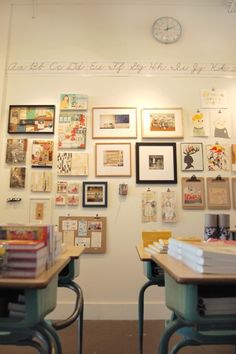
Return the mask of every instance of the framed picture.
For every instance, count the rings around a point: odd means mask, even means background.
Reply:
[[[25,188],[26,171],[26,167],[25,167],[13,166],[15,167],[11,167],[10,174],[10,188]]]
[[[32,145],[31,162],[31,166],[34,167],[47,167],[51,168],[53,164],[53,154],[54,142],[51,140],[33,140]]]
[[[27,144],[27,139],[7,139],[6,152],[6,163],[9,164],[18,164],[25,163],[26,161]]]
[[[136,108],[114,107],[115,108],[101,107],[94,107],[92,111],[92,138],[137,138],[137,124],[136,120],[137,112]]]
[[[131,143],[97,143],[95,146],[96,165],[95,168],[96,172],[96,176],[131,176]]]
[[[230,209],[231,202],[230,195],[230,191],[229,178],[227,177],[222,178],[221,176],[217,176],[216,178],[212,178],[208,177],[207,180],[207,197],[208,209],[222,210],[229,209]]]
[[[183,209],[204,209],[205,207],[205,193],[204,182],[204,178],[200,177],[197,178],[197,177],[193,175],[192,177],[188,178],[182,178],[182,203]]]
[[[83,182],[83,189],[82,206],[85,207],[107,207],[107,182]]]
[[[70,152],[59,152],[57,155],[57,175],[60,176],[87,176],[88,174],[88,153]]]
[[[181,165],[182,171],[203,171],[203,144],[201,143],[182,143],[180,144],[181,152]]]
[[[54,133],[55,109],[55,105],[10,105],[9,110],[8,133],[28,133],[32,134],[37,133],[44,133],[42,134],[50,133]]]
[[[36,170],[32,171],[31,172],[31,192],[51,192],[52,190],[52,172],[50,171],[43,171]]]
[[[86,131],[87,113],[86,111],[68,110],[62,110],[60,113],[58,127],[58,149],[84,149],[86,144]]]
[[[231,155],[230,146],[229,144],[221,144],[218,143],[214,144],[207,144],[206,147],[207,161],[208,171],[229,171],[230,169],[230,159]]]
[[[51,200],[49,199],[30,199],[30,211],[29,220],[30,224],[35,224],[39,225],[44,224],[51,224]]]
[[[176,149],[176,143],[136,143],[136,183],[168,183],[177,184],[177,172]]]
[[[236,177],[233,177],[231,183],[232,181],[232,200],[233,208],[236,209]]]
[[[183,138],[183,127],[182,108],[154,108],[152,109],[142,109],[142,137],[145,138]]]
[[[88,106],[88,96],[78,94],[68,93],[62,93],[60,96],[60,110],[87,110]]]

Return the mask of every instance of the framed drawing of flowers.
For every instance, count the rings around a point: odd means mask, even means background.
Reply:
[[[182,108],[154,108],[152,109],[142,109],[142,138],[183,138],[183,127]]]

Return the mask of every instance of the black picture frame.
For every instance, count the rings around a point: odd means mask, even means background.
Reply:
[[[53,134],[55,126],[55,105],[9,105],[8,132],[10,134]]]
[[[151,184],[177,184],[177,170],[176,147],[176,143],[156,143],[136,143],[136,183]]]
[[[82,206],[85,207],[107,207],[108,193],[108,183],[103,181],[95,182],[84,181],[82,185],[82,191],[83,189],[82,198]]]

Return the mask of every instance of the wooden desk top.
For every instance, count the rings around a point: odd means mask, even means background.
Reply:
[[[223,284],[236,283],[236,270],[234,274],[204,274],[193,271],[180,261],[179,261],[172,257],[166,254],[159,254],[155,255],[151,255],[151,259],[161,266],[171,277],[175,279],[177,283],[194,284]]]
[[[39,276],[35,278],[0,278],[0,288],[37,288],[43,288],[47,286],[53,277],[60,273],[61,270],[69,263],[71,259],[79,258],[85,248],[82,245],[77,247],[71,247],[67,249],[55,263],[49,269],[44,272]]]
[[[142,244],[138,244],[136,247],[139,257],[141,261],[149,261],[153,260],[151,258],[151,254],[148,253],[144,251],[144,248]]]

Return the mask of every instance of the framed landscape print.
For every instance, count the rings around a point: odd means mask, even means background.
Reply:
[[[147,108],[142,110],[142,138],[183,138],[183,125],[182,108],[155,108],[151,109]]]
[[[7,139],[6,154],[6,163],[11,164],[18,164],[25,163],[26,161],[27,143],[27,139]]]
[[[222,178],[221,176],[217,176],[216,178],[212,178],[208,177],[207,180],[207,199],[208,209],[223,210],[230,209],[231,204],[230,191],[229,178],[227,177]]]
[[[97,143],[95,147],[96,164],[95,168],[96,176],[131,176],[131,144],[129,143]]]
[[[180,144],[181,154],[181,165],[182,171],[203,171],[203,144],[201,143],[182,143]]]
[[[115,107],[113,108],[103,107],[105,108],[99,107],[94,107],[92,111],[92,138],[137,138],[137,126],[136,117],[137,113],[136,108]]]
[[[182,203],[183,209],[204,209],[205,207],[205,193],[204,182],[204,178],[200,177],[197,178],[197,177],[193,175],[192,177],[188,178],[182,178]]]
[[[33,167],[49,167],[51,168],[53,164],[53,152],[54,142],[51,140],[33,140],[32,144],[31,165]]]
[[[11,105],[10,104],[9,111],[8,133],[31,133],[29,134],[41,133],[45,134],[50,133],[54,133],[55,109],[55,105]]]
[[[166,183],[177,184],[177,172],[176,149],[176,143],[136,143],[136,183]]]
[[[107,182],[83,182],[83,198],[82,203],[83,207],[107,207],[107,198],[108,200],[107,191]]]

